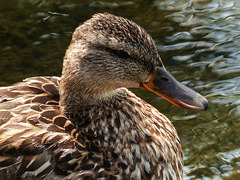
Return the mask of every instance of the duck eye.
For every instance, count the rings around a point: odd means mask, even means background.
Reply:
[[[127,59],[131,57],[128,53],[127,51],[123,50],[117,50],[111,49],[111,51],[112,53],[120,58],[125,59]]]

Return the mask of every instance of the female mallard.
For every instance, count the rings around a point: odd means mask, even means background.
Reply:
[[[97,14],[75,30],[71,43],[65,55],[61,79],[57,77],[33,77],[8,87],[0,88],[0,179],[157,179],[182,179],[183,158],[180,142],[176,131],[170,121],[153,107],[145,102],[123,87],[143,87],[163,97],[176,105],[187,109],[200,110],[205,110],[208,104],[205,98],[176,81],[165,69],[159,56],[155,45],[151,37],[143,29],[133,22],[126,19],[109,14]]]

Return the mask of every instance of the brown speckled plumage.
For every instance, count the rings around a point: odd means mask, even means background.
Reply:
[[[154,66],[163,66],[152,39],[141,27],[126,19],[109,14],[97,14],[75,30],[71,43],[64,58],[63,70],[61,78],[57,77],[33,77],[8,87],[0,87],[0,179],[117,179],[121,180],[130,179],[177,180],[182,179],[183,160],[180,142],[176,131],[172,124],[164,115],[123,87],[142,87],[142,84],[149,81],[152,75]]]

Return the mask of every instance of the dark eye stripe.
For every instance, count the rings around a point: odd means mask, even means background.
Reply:
[[[131,57],[128,53],[127,51],[123,50],[117,50],[109,48],[105,48],[105,50],[111,53],[120,58],[125,59],[131,58]]]
[[[130,55],[129,54],[127,51],[123,50],[118,50],[106,47],[102,48],[104,47],[95,46],[93,45],[95,48],[103,50],[103,49],[108,52],[115,55],[116,56],[120,58],[124,59],[133,58],[131,59],[135,58]]]
[[[127,59],[131,57],[128,53],[129,52],[127,52],[123,50],[116,50],[112,49],[109,51],[120,58]]]

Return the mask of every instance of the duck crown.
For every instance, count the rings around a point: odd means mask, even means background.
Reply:
[[[73,35],[73,40],[82,39],[88,42],[94,46],[104,48],[108,48],[113,51],[117,53],[117,50],[123,56],[129,56],[134,57],[140,59],[138,60],[157,61],[154,63],[158,64],[159,63],[158,59],[158,55],[155,43],[149,34],[142,28],[134,22],[124,18],[110,14],[106,13],[103,14],[100,13],[93,15],[93,17],[85,22],[85,23],[77,28]]]

